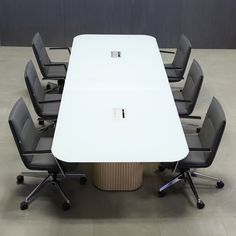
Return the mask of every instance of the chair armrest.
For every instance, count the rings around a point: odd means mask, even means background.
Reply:
[[[189,147],[189,151],[198,151],[209,152],[213,151],[209,148],[197,148]]]
[[[49,64],[44,64],[44,66],[49,66],[47,67],[53,66],[51,67],[56,66],[64,66],[64,67],[67,72],[67,68],[66,64],[62,63],[53,63]]]
[[[41,79],[46,80],[44,79],[49,80],[65,80],[65,76],[52,76],[48,77],[44,77]]]
[[[48,49],[53,50],[68,50],[68,53],[71,54],[71,49],[68,47],[51,47]]]
[[[178,99],[174,99],[175,102],[181,102],[188,103],[192,103],[192,101],[190,100]]]
[[[31,151],[25,151],[21,154],[26,155],[42,154],[50,154],[51,152],[51,150],[33,150]]]
[[[57,102],[61,102],[61,100],[43,100],[45,101],[41,101],[37,102],[40,104],[51,103]]]
[[[171,67],[165,66],[165,69],[172,69],[179,70],[183,70],[183,68],[179,67]]]
[[[173,54],[175,54],[175,52],[164,50],[159,50],[161,54],[162,53]]]

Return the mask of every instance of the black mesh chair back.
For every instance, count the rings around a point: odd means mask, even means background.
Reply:
[[[185,104],[188,114],[191,114],[196,104],[201,88],[204,76],[201,68],[199,64],[196,60],[193,60],[193,61],[186,79],[186,82],[183,88],[182,93],[184,100],[192,101],[190,102],[192,103],[187,103]]]
[[[47,77],[48,69],[50,69],[46,66],[43,65],[47,64],[50,64],[51,62],[51,61],[45,48],[41,35],[40,35],[38,31],[34,36],[32,41],[32,45],[33,51],[35,55],[37,62],[41,72],[44,77]]]
[[[43,101],[45,96],[45,93],[42,87],[38,76],[32,61],[29,61],[26,66],[24,75],[27,88],[32,102],[35,110],[38,116],[42,116],[43,105],[39,103],[39,101]]]
[[[181,35],[180,39],[176,52],[175,56],[173,60],[172,64],[174,67],[181,68],[181,69],[176,70],[176,74],[177,73],[179,77],[183,77],[189,58],[191,52],[191,48],[192,48],[191,44],[189,40],[185,35]]]
[[[27,107],[26,106],[24,101],[21,97],[16,103],[12,109],[9,116],[8,122],[15,141],[17,147],[23,162],[26,167],[30,169],[31,168],[30,163],[31,165],[32,155],[23,155],[24,152],[30,150],[35,150],[37,144],[39,139],[39,134],[35,127],[30,114]]]
[[[210,148],[211,151],[209,156],[206,152],[205,154],[207,156],[206,161],[206,166],[210,166],[212,163],[214,159],[219,146],[223,135],[226,124],[226,119],[225,114],[221,105],[215,97],[214,96],[209,107],[206,115],[201,129],[199,134],[199,138],[203,148]]]

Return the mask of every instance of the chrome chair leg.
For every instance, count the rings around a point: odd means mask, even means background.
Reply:
[[[191,172],[191,176],[194,177],[198,177],[202,179],[210,180],[215,181],[221,181],[221,179],[218,179],[218,178],[207,175],[202,174],[198,172],[192,171]]]
[[[48,179],[51,175],[49,174],[46,178],[41,181],[26,198],[25,200],[28,204],[29,203],[32,201],[32,197],[37,193],[48,183]]]
[[[23,201],[20,203],[20,207],[22,211],[23,210],[27,209],[29,204],[33,201],[33,197],[36,197],[36,194],[49,182],[48,180],[50,176],[51,178],[51,174],[48,174],[46,178],[41,181],[31,192],[25,199],[25,201]]]
[[[62,197],[65,201],[66,202],[70,204],[70,202],[68,198],[62,189],[60,183],[57,181],[52,181],[53,186],[55,186]]]
[[[48,172],[42,171],[36,171],[38,172],[34,171],[36,172],[21,172],[21,176],[29,177],[42,178],[46,178],[48,176]]]
[[[196,177],[206,180],[216,181],[216,187],[219,188],[223,188],[224,186],[224,184],[222,180],[218,178],[207,175],[202,174],[194,171],[192,171],[190,172],[192,177]]]
[[[62,179],[66,178],[73,179],[79,179],[80,184],[83,185],[87,183],[87,176],[85,174],[75,173],[66,173],[64,177],[63,174],[59,173],[57,176],[57,179]]]
[[[86,175],[85,174],[75,173],[66,173],[65,176],[66,174],[66,178],[77,178],[86,177]],[[60,172],[57,176],[59,178],[63,178],[63,176]]]
[[[191,172],[185,172],[185,177],[188,182],[197,201],[197,208],[200,209],[204,208],[205,205],[203,201],[200,199],[195,187],[192,181],[192,179],[190,173]]]
[[[24,176],[37,177],[44,177],[44,178],[31,192],[25,199],[25,200],[20,203],[20,207],[22,211],[28,208],[28,206],[33,200],[36,194],[48,183],[52,183],[57,189],[64,200],[64,202],[62,206],[64,210],[68,210],[71,206],[70,202],[68,198],[65,194],[60,185],[60,183],[58,179],[71,178],[80,178],[80,184],[84,184],[88,181],[85,174],[73,173],[74,172],[65,175],[67,176],[63,176],[62,174],[54,173],[50,173],[45,176],[46,173],[42,171],[37,171],[39,172],[22,172],[21,175],[17,176],[17,183],[20,184],[24,182]]]
[[[54,180],[53,182],[52,180],[52,183],[57,189],[60,194],[64,200],[64,202],[62,206],[64,210],[68,210],[71,206],[70,200],[69,200],[64,192],[61,187],[59,182]]]
[[[175,184],[181,180],[183,180],[184,177],[182,173],[181,173],[175,177],[167,183],[161,187],[160,186],[159,193],[161,193],[162,192],[166,189]]]

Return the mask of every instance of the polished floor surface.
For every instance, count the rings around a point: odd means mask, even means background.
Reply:
[[[24,98],[35,120],[36,118],[26,88],[24,80],[24,68],[28,60],[32,59],[36,66],[36,63],[31,48],[17,47],[0,47],[0,178],[0,235],[71,235],[96,236],[135,235],[140,236],[163,235],[211,235],[236,235],[236,148],[236,50],[193,50],[190,61],[194,58],[201,64],[205,76],[202,89],[195,109],[194,114],[204,116],[212,96],[216,96],[222,104],[227,118],[227,127],[214,163],[210,168],[202,170],[201,172],[222,178],[225,184],[224,189],[216,189],[213,183],[195,180],[198,193],[206,205],[205,209],[199,211],[195,205],[195,200],[189,186],[181,182],[169,190],[167,195],[162,199],[157,196],[158,187],[172,177],[172,172],[153,173],[157,167],[156,163],[145,164],[145,169],[143,186],[135,192],[101,192],[92,185],[92,167],[88,164],[79,165],[80,171],[88,174],[89,179],[87,185],[81,187],[77,181],[66,181],[62,184],[72,203],[72,208],[65,213],[61,208],[61,199],[52,188],[46,188],[27,210],[22,212],[19,208],[19,204],[40,179],[26,177],[24,185],[16,185],[16,177],[21,171],[26,170],[21,161],[7,123],[9,113],[16,100],[20,97]],[[186,132],[193,132],[201,122],[194,120],[183,120],[183,125]],[[53,59],[58,60],[69,59],[66,53],[53,51],[49,53]],[[164,62],[171,61],[171,55],[163,55]]]

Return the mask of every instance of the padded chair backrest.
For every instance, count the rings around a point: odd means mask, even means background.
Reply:
[[[33,64],[32,61],[29,61],[26,66],[24,75],[27,88],[33,105],[36,113],[37,113],[38,116],[41,116],[43,107],[42,104],[39,104],[39,101],[43,101],[45,96],[45,94],[42,87],[38,77],[37,73]]]
[[[215,97],[214,96],[209,107],[205,118],[201,129],[199,135],[200,141],[203,147],[206,148],[210,148],[212,151],[210,155],[205,154],[208,158],[207,163],[209,167],[213,161],[215,156],[225,129],[226,122],[226,118],[223,109],[221,105]]]
[[[24,151],[31,151],[35,150],[39,138],[38,133],[35,127],[27,107],[23,99],[21,97],[15,104],[10,113],[8,121],[17,147],[23,162],[27,168],[30,168],[30,164],[32,156],[28,155],[23,155]]]
[[[172,63],[173,65],[173,66],[177,67],[182,68],[181,70],[177,70],[178,74],[178,76],[182,77],[184,75],[185,71],[189,58],[191,52],[191,48],[192,48],[191,44],[187,37],[185,35],[181,35],[178,47],[177,48],[175,56]]]
[[[192,103],[187,103],[187,107],[189,114],[191,114],[196,104],[199,94],[202,85],[203,79],[203,74],[202,70],[200,66],[196,60],[193,60],[193,61],[188,74],[186,80],[184,87],[182,91],[183,96],[185,100],[190,100],[191,102]]]
[[[48,67],[43,65],[48,64],[52,63],[45,48],[41,35],[40,35],[38,31],[34,36],[32,42],[32,46],[37,62],[41,72],[44,77],[47,77],[48,69]]]

